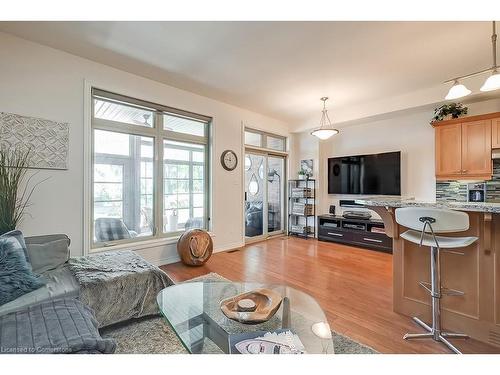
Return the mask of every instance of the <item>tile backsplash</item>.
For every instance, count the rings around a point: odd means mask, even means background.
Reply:
[[[486,182],[486,191],[487,189],[486,197],[486,201],[489,202],[500,203],[500,159],[493,159],[493,173],[492,180]]]
[[[436,201],[452,201],[467,202],[467,186],[468,182],[460,181],[436,181]],[[495,159],[493,162],[493,173],[492,180],[486,182],[486,201],[493,203],[500,203],[500,160]]]
[[[456,181],[436,181],[436,201],[454,201],[463,202],[467,201],[467,183]]]

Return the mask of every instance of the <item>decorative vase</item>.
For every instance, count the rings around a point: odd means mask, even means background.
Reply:
[[[174,213],[168,216],[168,225],[167,227],[169,232],[173,232],[177,231],[178,219],[177,213],[174,211],[172,212]]]
[[[177,245],[177,250],[182,262],[189,266],[201,266],[210,258],[213,252],[213,243],[211,237],[207,231],[199,229],[190,229],[183,233],[179,239]]]

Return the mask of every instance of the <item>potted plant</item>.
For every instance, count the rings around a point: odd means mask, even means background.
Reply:
[[[300,171],[299,169],[298,175],[300,180],[307,179],[311,178],[312,177],[312,173],[310,173],[302,169]]]
[[[468,110],[469,109],[460,103],[448,103],[450,104],[445,104],[439,107],[434,110],[434,116],[431,121],[431,123],[451,119],[458,118],[467,114]]]
[[[30,165],[31,151],[27,151],[13,150],[5,148],[0,148],[0,235],[17,228],[25,214],[32,194],[38,184],[33,185],[30,189],[30,182],[34,174],[26,179],[27,169]]]

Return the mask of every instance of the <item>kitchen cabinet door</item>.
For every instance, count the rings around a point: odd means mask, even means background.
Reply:
[[[436,177],[447,177],[461,174],[462,168],[462,127],[460,123],[456,124],[446,125],[436,127],[435,139],[436,143],[435,147],[436,153],[435,157],[436,159]]]
[[[490,179],[492,172],[491,145],[491,124],[491,120],[482,120],[480,121],[466,122],[462,123],[462,174],[469,176],[489,176]]]
[[[491,120],[492,122],[491,127],[492,125],[492,148],[495,149],[500,149],[500,118],[496,118]]]

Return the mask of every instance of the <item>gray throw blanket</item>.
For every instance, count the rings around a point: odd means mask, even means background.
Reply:
[[[151,264],[132,251],[115,251],[69,259],[70,269],[80,285],[80,300],[95,311],[95,315],[100,327],[106,326],[133,318],[158,314],[159,310],[156,300],[157,294],[163,289],[173,284],[166,274],[157,267]]]
[[[97,323],[90,308],[73,298],[55,300],[32,306],[0,317],[0,353],[7,354],[16,354],[20,353],[33,354],[80,353],[114,353],[116,346],[115,340],[109,339],[102,339],[98,331]]]

